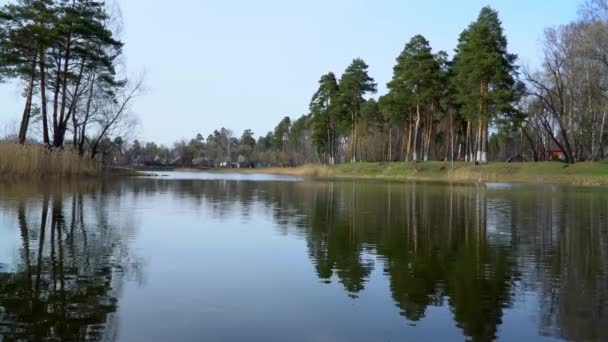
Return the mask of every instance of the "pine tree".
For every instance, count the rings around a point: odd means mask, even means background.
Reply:
[[[3,7],[0,11],[0,70],[5,78],[19,78],[26,82],[27,86],[24,92],[26,100],[19,131],[18,139],[21,144],[25,143],[27,133],[32,112],[34,89],[36,85],[36,68],[38,60],[38,51],[41,44],[40,33],[40,28],[37,24],[39,18],[33,1],[21,1],[16,4],[10,4]]]
[[[53,146],[62,147],[69,124],[71,121],[75,147],[77,140],[84,141],[84,130],[86,125],[77,121],[78,105],[84,94],[99,94],[111,102],[117,89],[126,83],[116,79],[115,60],[122,52],[122,43],[115,39],[113,32],[108,28],[110,19],[103,1],[95,0],[20,0],[15,4],[5,5],[0,11],[0,73],[7,78],[19,78],[25,80],[27,85],[25,93],[26,101],[19,136],[21,144],[25,141],[33,105],[33,95],[38,87],[40,94],[42,130],[44,143],[51,144],[50,130],[53,134]],[[49,125],[49,115],[47,105],[52,102],[52,125]],[[47,89],[52,91],[52,96],[48,96]],[[78,137],[79,127],[83,133]]]
[[[108,28],[109,17],[103,1],[89,0],[76,0],[69,2],[61,2],[58,7],[59,19],[57,26],[57,38],[51,50],[54,60],[59,60],[55,70],[53,118],[54,146],[59,147],[63,146],[68,124],[72,122],[75,139],[78,126],[75,112],[82,95],[83,83],[88,76],[89,86],[101,86],[101,92],[112,96],[114,87],[121,87],[125,83],[116,80],[114,67],[116,58],[122,53],[122,43],[115,39],[113,32]]]
[[[251,148],[255,147],[256,143],[254,136],[253,138],[254,134],[253,131],[250,129],[246,129],[243,133],[242,135],[239,143],[242,145],[247,145],[251,147]]]
[[[404,132],[407,132],[411,104],[408,97],[399,97],[400,94],[392,91],[390,92],[380,97],[378,103],[380,112],[383,114],[385,124],[388,131],[388,138],[386,150],[386,160],[391,161],[395,161],[398,154],[392,154],[395,149],[395,144],[393,141],[393,128],[395,127],[399,128],[404,123]],[[408,156],[406,152],[406,160],[408,160]]]
[[[341,103],[345,112],[349,114],[343,118],[343,122],[349,124],[351,131],[351,162],[356,162],[358,157],[357,151],[358,147],[358,124],[361,114],[361,106],[365,101],[364,96],[369,93],[375,93],[377,90],[377,86],[373,79],[368,74],[368,65],[361,59],[357,57],[345,71],[341,78],[339,85],[341,96]]]
[[[319,82],[319,88],[312,98],[309,108],[312,115],[313,132],[313,142],[318,151],[327,155],[327,163],[333,165],[336,161],[336,146],[338,134],[338,110],[337,103],[339,92],[338,84],[335,75],[331,72],[322,76]]]
[[[287,146],[287,142],[289,138],[289,134],[291,126],[291,119],[286,115],[279,123],[275,128],[273,135],[273,139],[272,143],[275,150],[285,153],[285,150]]]
[[[410,40],[398,58],[394,70],[393,78],[387,85],[395,101],[401,102],[404,107],[410,104],[414,107],[415,115],[413,138],[409,133],[408,144],[408,149],[412,143],[413,161],[418,161],[418,151],[419,133],[422,117],[422,113],[425,109],[430,118],[433,114],[434,102],[438,96],[438,90],[441,85],[441,69],[438,61],[436,60],[429,43],[423,36],[417,35]]]
[[[467,156],[469,160],[481,163],[487,163],[488,126],[491,120],[498,114],[511,111],[513,104],[517,99],[516,84],[515,80],[516,68],[515,63],[517,56],[507,52],[507,40],[503,33],[498,13],[489,7],[484,7],[481,12],[476,22],[472,23],[461,35],[454,60],[454,76],[452,80],[456,98],[461,107],[462,115],[467,119]],[[477,132],[474,147],[472,138],[473,122],[477,118]]]

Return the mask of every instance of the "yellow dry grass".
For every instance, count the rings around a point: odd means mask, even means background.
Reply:
[[[100,175],[102,170],[99,162],[80,157],[76,152],[69,150],[48,149],[41,145],[21,145],[13,143],[0,143],[0,177],[5,178],[37,178],[60,177],[71,177],[94,176]]]
[[[290,175],[304,177],[317,177],[321,178],[334,176],[334,173],[331,167],[319,165],[309,164],[293,168],[287,167],[274,167],[261,169],[266,173],[275,174]],[[254,172],[257,169],[249,169]]]
[[[270,167],[251,169],[253,168],[241,168],[237,169],[231,168],[223,169],[225,168],[218,168],[206,170],[192,169],[180,169],[176,171],[191,171],[195,172],[206,171],[224,173],[239,173],[252,174],[261,173],[268,174],[287,175],[303,177],[330,178],[335,176],[334,170],[328,166],[312,164],[308,164],[296,167]]]

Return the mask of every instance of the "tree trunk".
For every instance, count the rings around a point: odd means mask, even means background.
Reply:
[[[481,158],[480,162],[484,164],[486,164],[488,161],[487,155],[488,151],[488,122],[487,118],[484,118],[483,121],[482,131],[481,150],[482,148],[481,154]]]
[[[43,141],[45,145],[49,146],[50,142],[48,126],[48,114],[47,110],[46,87],[46,70],[44,56],[44,51],[41,50],[40,55],[39,65],[40,71],[40,86],[41,106],[41,110],[43,129]]]
[[[567,134],[566,132],[562,130],[562,133],[561,133],[564,140],[564,144],[566,149],[566,153],[567,161],[569,164],[574,164],[575,162],[574,158]]]
[[[35,81],[35,73],[37,61],[35,56],[32,66],[32,72],[29,84],[28,85],[26,96],[26,102],[23,114],[18,137],[18,142],[21,144],[25,144],[27,138],[27,134],[31,113],[34,83]]]
[[[605,111],[604,110],[602,117],[600,129],[598,139],[598,147],[596,153],[592,156],[593,160],[602,159],[603,157],[603,143],[604,129],[606,121],[607,112]]]
[[[61,108],[59,116],[57,128],[55,132],[54,147],[62,147],[64,141],[66,129],[65,114],[67,103],[67,80],[68,76],[69,68],[71,41],[71,36],[67,37],[65,56],[64,59],[62,83],[62,93]]]
[[[58,60],[57,66],[55,82],[54,86],[55,86],[53,98],[53,145],[56,146],[57,136],[57,131],[59,130],[58,113],[59,95],[61,88],[61,64]]]
[[[419,128],[421,114],[420,113],[420,107],[419,102],[417,102],[416,107],[416,119],[414,131],[413,152],[413,161],[416,162],[418,161],[417,148],[417,144]]]
[[[389,128],[389,136],[388,153],[388,158],[389,162],[392,161],[393,161],[392,156],[392,128]]]
[[[26,98],[26,102],[22,117],[18,138],[19,144],[25,144],[27,137],[27,133],[29,125],[30,118],[31,112],[31,105],[33,93],[33,77],[28,87]]]
[[[531,149],[533,153],[534,162],[538,162],[539,160],[538,154],[536,148],[536,147],[532,139],[529,135],[525,128],[522,127],[520,128],[530,145]]]
[[[449,111],[450,115],[450,119],[449,117],[450,123],[450,156],[449,160],[452,162],[452,166],[453,168],[454,156],[454,139],[453,120],[453,114],[452,110]]]
[[[472,162],[472,148],[471,143],[472,139],[471,138],[472,128],[472,124],[470,119],[468,119],[467,122],[466,134],[465,143],[465,161],[468,162]]]
[[[405,160],[406,162],[410,160],[412,143],[412,129],[413,131],[412,124],[412,113],[410,113],[408,123],[409,128],[408,129],[408,133],[407,140],[408,138],[407,147],[406,156]]]
[[[483,132],[483,120],[481,116],[481,114],[478,120],[477,134],[476,141],[476,154],[475,163],[480,163],[481,161],[482,144]]]
[[[430,149],[432,140],[433,120],[433,109],[434,107],[431,103],[431,109],[428,116],[428,127],[426,135],[426,139],[424,155],[424,161],[428,161],[429,159]]]
[[[354,162],[357,162],[359,157],[358,152],[359,154],[359,148],[358,143],[359,145],[358,126],[358,115],[356,112],[355,116],[354,135],[354,145],[353,143],[354,149],[353,154]]]
[[[73,139],[72,143],[74,150],[76,150],[78,145],[78,125],[75,114],[74,116],[73,114],[72,119],[73,135]]]
[[[75,150],[77,148],[78,126],[78,121],[76,117],[76,107],[80,96],[79,92],[82,79],[84,71],[85,59],[83,58],[80,68],[79,74],[76,83],[70,105],[67,115],[65,119],[66,123],[65,127],[67,127],[67,122],[71,116],[72,121],[73,131],[73,146]]]
[[[599,147],[600,154],[600,158],[603,159],[604,159],[605,156],[604,151],[604,135],[606,120],[607,113],[606,109],[603,113],[602,126],[601,125],[600,136],[600,149]]]
[[[397,127],[398,133],[398,143],[399,147],[397,148],[397,152],[398,152],[394,159],[394,161],[398,161],[403,159],[403,156],[405,156],[406,150],[406,137],[407,127],[403,127],[403,129],[398,128]]]
[[[86,138],[86,130],[89,118],[90,118],[90,114],[93,96],[94,94],[94,87],[96,79],[94,75],[91,79],[91,81],[87,103],[82,124],[80,131],[80,138],[78,144],[78,152],[81,157],[84,156],[84,146]]]
[[[355,112],[354,110],[351,114],[352,123],[351,136],[351,162],[355,162],[356,160],[356,156],[355,158],[356,152],[356,133],[355,135],[356,129]]]
[[[481,141],[480,146],[481,150],[480,159],[480,163],[487,164],[488,140],[488,132],[489,116],[488,109],[486,103],[486,98],[488,90],[487,88],[488,86],[486,82],[481,82],[481,110],[480,114],[481,132]]]

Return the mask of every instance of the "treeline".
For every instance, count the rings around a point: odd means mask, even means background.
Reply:
[[[339,78],[332,71],[320,77],[318,89],[312,96],[308,113],[293,121],[287,116],[279,122],[275,129],[255,140],[249,129],[239,137],[224,129],[216,131],[208,137],[179,142],[173,149],[160,148],[168,156],[188,156],[187,160],[204,158],[232,163],[244,160],[254,163],[278,165],[296,165],[308,163],[330,164],[361,161],[380,162],[400,161],[457,160],[479,163],[494,161],[529,161],[560,160],[568,162],[605,159],[608,136],[605,129],[608,103],[608,2],[604,0],[589,0],[581,9],[579,18],[570,24],[546,30],[543,47],[544,58],[538,70],[530,70],[517,65],[517,56],[511,53],[497,12],[489,7],[483,8],[477,19],[462,32],[452,58],[444,51],[435,52],[426,38],[420,35],[412,37],[396,60],[387,93],[376,99],[371,97],[377,92],[377,84],[369,73],[367,64],[361,59],[354,59]]]
[[[388,92],[377,100],[368,97],[376,92],[376,86],[363,60],[355,59],[338,80],[333,72],[321,77],[318,90],[312,97],[309,114],[305,118],[315,153],[310,159],[329,164],[350,161],[391,161],[460,160],[485,164],[489,160],[524,160],[535,161],[559,159],[568,162],[604,159],[608,136],[605,131],[608,108],[608,2],[604,0],[590,0],[581,8],[580,17],[570,24],[546,30],[543,48],[544,58],[538,71],[531,71],[516,64],[518,57],[508,51],[508,45],[497,12],[488,7],[482,9],[477,19],[462,32],[452,59],[444,51],[434,52],[428,40],[420,35],[412,37],[396,60],[392,80],[387,84]]]
[[[133,99],[141,92],[142,80],[130,81],[121,76],[119,59],[122,54],[123,43],[116,37],[120,27],[119,17],[101,0],[20,0],[0,8],[0,80],[17,80],[24,83],[25,104],[19,128],[14,138],[23,145],[28,139],[42,141],[46,146],[63,149],[67,145],[81,155],[96,158],[102,146],[118,136],[124,137],[134,122],[130,116],[129,106]]]
[[[90,0],[25,0],[2,7],[0,14],[0,77],[23,80],[26,101],[17,138],[23,144],[32,130],[46,145],[62,148],[66,145],[91,158],[111,157],[115,162],[134,163],[168,162],[179,159],[181,165],[189,166],[198,162],[234,164],[297,165],[308,163],[332,164],[361,161],[381,162],[398,161],[459,160],[471,162],[560,160],[570,162],[605,159],[608,135],[605,129],[608,103],[608,0],[589,0],[582,6],[579,18],[569,24],[546,30],[543,45],[543,61],[536,71],[517,65],[517,55],[511,53],[497,12],[488,7],[482,9],[477,19],[462,31],[452,57],[443,51],[434,51],[426,38],[420,35],[411,38],[396,60],[387,93],[376,99],[377,85],[363,59],[356,58],[339,77],[332,71],[320,77],[318,89],[312,96],[308,113],[295,120],[285,116],[273,130],[255,139],[250,129],[238,135],[224,128],[167,147],[137,142],[127,144],[133,121],[129,116],[129,104],[141,92],[141,81],[130,83],[116,72],[123,45],[117,37],[116,19],[102,1]]]
[[[382,162],[389,161],[463,160],[482,163],[488,162],[489,126],[501,120],[511,121],[522,116],[517,104],[525,96],[523,83],[518,80],[518,68],[515,64],[516,56],[507,52],[507,44],[497,12],[488,7],[481,10],[478,19],[462,32],[454,57],[451,61],[445,51],[434,52],[428,40],[420,35],[413,37],[397,58],[392,79],[387,85],[388,93],[376,99],[370,97],[377,92],[377,84],[368,71],[368,65],[360,58],[354,59],[339,78],[332,71],[320,77],[318,89],[311,97],[309,113],[292,122],[288,116],[280,121],[276,128],[250,145],[251,157],[257,162],[280,165],[295,165],[307,163],[331,164],[364,161]],[[218,141],[215,134],[208,139],[201,155],[213,157],[203,151],[213,150]],[[227,145],[228,139],[220,139],[225,145],[247,146],[242,137]],[[223,148],[223,156],[234,153]],[[236,153],[231,160],[240,157]]]
[[[516,64],[518,57],[508,51],[508,45],[497,12],[488,7],[482,9],[477,19],[462,32],[452,58],[442,51],[434,52],[428,40],[420,35],[412,37],[396,60],[392,79],[387,85],[388,93],[376,99],[368,97],[376,92],[376,85],[363,60],[356,58],[339,79],[331,72],[321,77],[318,90],[312,97],[309,114],[302,118],[311,136],[293,140],[311,141],[315,155],[305,157],[329,164],[351,161],[399,161],[460,160],[484,164],[489,160],[524,160],[535,161],[559,159],[568,162],[604,159],[608,136],[605,130],[608,107],[608,3],[604,0],[591,0],[582,7],[581,15],[575,22],[553,29],[547,29],[544,40],[544,59],[538,71],[531,71]]]
[[[163,165],[194,167],[251,167],[275,165],[292,166],[315,162],[313,145],[308,142],[311,132],[306,126],[308,120],[304,117],[292,123],[289,117],[285,117],[277,126],[274,131],[255,139],[253,130],[247,129],[240,135],[235,135],[231,130],[224,128],[216,130],[205,138],[200,134],[189,140],[184,139],[176,142],[171,146],[159,145],[153,142],[142,142],[136,140],[128,146],[124,146],[122,141],[110,142],[104,147],[104,151],[110,151],[110,155],[115,162],[128,165],[164,166]]]

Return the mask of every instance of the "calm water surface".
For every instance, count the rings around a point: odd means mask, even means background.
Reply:
[[[319,181],[263,175],[167,174],[161,177],[85,183],[0,183],[0,340],[236,341],[493,341],[608,341],[608,189],[497,184],[462,185],[336,181]]]

